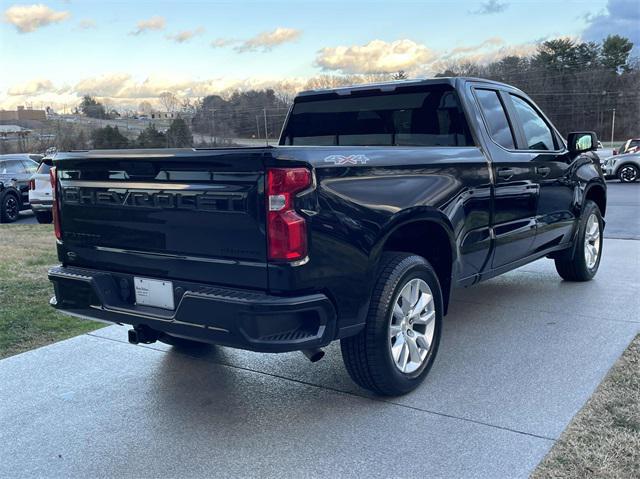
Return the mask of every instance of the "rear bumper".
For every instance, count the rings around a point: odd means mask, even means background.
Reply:
[[[32,199],[34,200],[30,200],[30,205],[32,210],[35,211],[51,211],[52,207],[52,201],[50,200],[42,200]]]
[[[299,296],[272,296],[263,292],[214,287],[203,284],[173,281],[175,311],[134,304],[133,275],[71,267],[58,266],[49,270],[49,278],[54,284],[55,295],[51,302],[52,306],[64,313],[85,318],[135,326],[145,326],[157,331],[206,342],[262,352],[284,352],[325,346],[335,338],[336,314],[332,302],[323,294],[318,293]]]

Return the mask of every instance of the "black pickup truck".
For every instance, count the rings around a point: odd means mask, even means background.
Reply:
[[[566,141],[525,93],[507,85],[468,77],[377,84],[299,93],[290,112],[278,146],[256,148],[90,151],[56,154],[52,176],[56,198],[54,211],[58,256],[62,264],[48,272],[56,292],[50,303],[63,313],[133,326],[128,339],[133,343],[196,341],[266,352],[303,351],[312,361],[322,357],[321,347],[339,339],[346,369],[357,384],[383,395],[406,394],[422,382],[434,361],[452,288],[469,286],[544,257],[554,259],[559,276],[570,281],[589,281],[599,268],[607,190],[594,151],[598,142],[592,132],[571,133]]]

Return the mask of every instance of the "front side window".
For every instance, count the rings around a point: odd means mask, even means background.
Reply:
[[[553,133],[545,121],[531,105],[525,100],[515,95],[510,94],[514,106],[519,120],[522,126],[527,144],[527,147],[522,149],[537,150],[555,150],[555,146],[553,138]]]
[[[17,160],[7,160],[0,163],[0,174],[24,174],[25,172],[24,168],[21,161]]]
[[[510,149],[515,149],[514,137],[503,106],[499,97],[497,91],[491,90],[477,89],[476,94],[486,121],[489,133],[493,140],[503,147]]]
[[[435,85],[399,89],[388,93],[370,93],[358,92],[342,97],[303,98],[295,103],[288,120],[281,142],[287,145],[297,145],[392,146],[472,146],[473,142],[466,120],[455,91],[448,85]]]

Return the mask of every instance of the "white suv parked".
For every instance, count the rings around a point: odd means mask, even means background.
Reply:
[[[31,178],[29,182],[29,202],[38,222],[41,223],[52,223],[52,191],[49,173],[52,166],[52,158],[46,156],[41,162],[36,172]]]

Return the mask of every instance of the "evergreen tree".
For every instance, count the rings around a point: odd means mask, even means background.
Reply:
[[[128,139],[120,133],[117,126],[115,127],[108,126],[94,130],[91,135],[94,149],[117,149],[126,148],[130,145]]]
[[[104,119],[108,117],[105,110],[104,106],[100,103],[94,98],[88,95],[85,95],[82,100],[79,109],[84,115],[91,118]]]
[[[163,148],[167,147],[167,140],[166,135],[159,131],[157,129],[153,123],[148,125],[145,129],[141,131],[136,141],[136,146],[139,148]]]
[[[193,143],[193,136],[185,120],[181,118],[173,120],[166,134],[167,138],[168,147],[177,148],[192,147]]]
[[[617,73],[630,71],[630,68],[628,62],[630,53],[633,48],[633,43],[626,38],[616,35],[610,35],[603,41],[601,53],[603,66],[608,69],[615,71]]]

